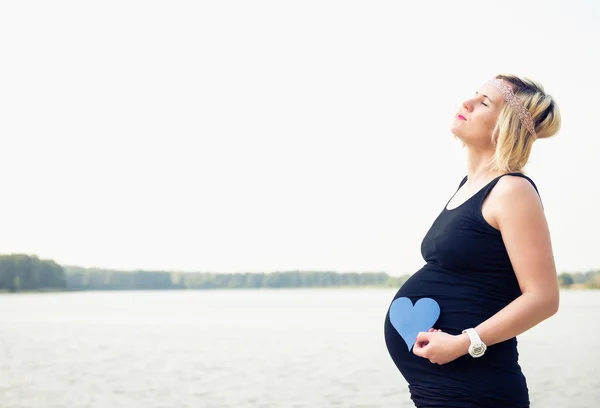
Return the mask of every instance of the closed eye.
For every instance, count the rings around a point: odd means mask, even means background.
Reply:
[[[481,104],[487,107],[490,106],[488,105],[482,101]],[[478,91],[475,91],[475,95],[479,95]],[[487,98],[489,99],[486,95],[482,95],[485,97],[483,98]]]

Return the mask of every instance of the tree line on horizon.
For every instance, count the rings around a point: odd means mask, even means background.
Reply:
[[[85,268],[74,266],[62,266],[51,260],[43,260],[35,256],[19,254],[0,255],[0,291],[77,290],[147,290],[220,289],[299,288],[346,287],[400,287],[411,275],[391,276],[384,272],[357,272],[341,273],[329,271],[292,271],[261,273],[221,273],[199,272],[147,271],[142,270],[128,271],[94,268]],[[594,271],[571,273],[564,272],[558,275],[558,280],[561,287],[592,288],[600,289],[600,270]]]
[[[391,276],[384,272],[357,272],[341,273],[329,271],[292,271],[261,273],[227,273],[148,271],[140,270],[128,271],[72,266],[61,266],[50,260],[42,260],[35,256],[14,254],[10,255],[0,255],[0,291],[57,290],[141,290],[216,289],[273,288],[361,287],[369,286],[378,287],[399,287],[409,276]]]
[[[60,265],[51,260],[42,260],[35,256],[31,256],[19,254],[13,254],[11,255],[0,255],[0,290],[11,291],[22,291],[46,289],[54,290],[66,289],[66,278],[64,270]]]
[[[572,273],[564,272],[559,274],[558,278],[560,286],[565,288],[578,287],[593,289],[600,289],[600,269],[595,271],[580,272]]]

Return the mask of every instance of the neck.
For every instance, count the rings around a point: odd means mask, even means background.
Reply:
[[[467,164],[468,184],[476,183],[480,181],[495,177],[503,173],[490,170],[488,164],[493,155],[494,151],[480,151],[470,146],[466,148],[467,154]]]

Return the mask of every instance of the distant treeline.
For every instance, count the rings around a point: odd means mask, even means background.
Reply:
[[[222,273],[151,271],[123,271],[93,268],[84,268],[73,266],[61,266],[50,260],[41,260],[35,256],[19,255],[0,255],[0,290],[7,291],[46,290],[153,290],[176,289],[223,289],[268,288],[364,287],[399,287],[409,276],[393,277],[384,272],[374,273],[363,272],[349,273],[341,273],[326,271],[293,271],[262,273]]]
[[[224,289],[264,288],[340,287],[347,286],[366,286],[391,287],[401,285],[407,277],[392,277],[385,273],[342,273],[322,271],[293,271],[262,273],[217,273],[195,272],[137,271],[122,271],[65,266],[67,281],[67,288],[75,290],[87,289],[100,290],[106,290],[171,289]]]
[[[47,289],[66,289],[66,280],[65,273],[62,267],[53,261],[49,260],[41,260],[35,256],[15,254],[16,255],[0,255],[0,290],[17,291],[21,291]]]
[[[341,273],[326,271],[291,271],[264,273],[222,273],[151,271],[124,271],[59,265],[51,260],[42,260],[35,256],[16,254],[12,255],[0,255],[0,291],[71,290],[122,290],[207,289],[282,288],[353,287],[400,287],[410,275],[398,276],[391,276],[384,272],[371,273],[365,272]],[[600,288],[600,270],[581,273],[561,273],[558,277],[560,285],[567,288]]]
[[[600,289],[600,269],[595,271],[581,272],[573,273],[569,273],[565,272],[558,275],[559,282],[562,287],[570,288],[571,287],[580,287],[594,289]]]

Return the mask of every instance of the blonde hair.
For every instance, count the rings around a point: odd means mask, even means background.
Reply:
[[[520,172],[526,164],[529,158],[533,143],[536,139],[521,122],[517,114],[510,105],[505,104],[501,111],[495,128],[492,134],[492,141],[495,145],[495,152],[489,163],[490,169],[503,172]],[[505,81],[512,87],[515,95],[519,98],[530,113],[534,124],[537,139],[551,137],[559,131],[561,126],[561,118],[559,109],[553,97],[545,92],[542,85],[532,80],[508,74],[502,74],[495,77]]]

